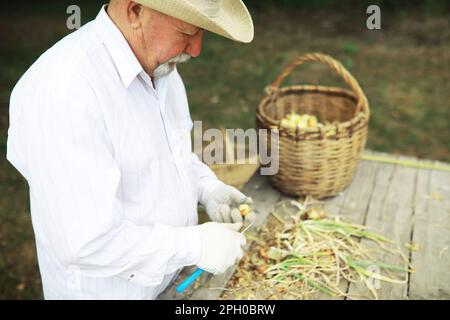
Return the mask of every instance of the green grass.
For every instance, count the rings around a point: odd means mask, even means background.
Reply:
[[[450,86],[450,32],[448,28],[449,14],[444,11],[437,15],[429,15],[411,7],[393,14],[383,13],[383,31],[371,32],[365,29],[365,14],[359,10],[310,10],[308,6],[292,7],[288,10],[259,6],[252,4],[257,36],[251,45],[238,44],[211,34],[206,34],[202,56],[178,68],[186,84],[193,120],[204,120],[204,127],[254,128],[256,106],[264,94],[264,87],[272,82],[283,68],[299,54],[314,51],[323,51],[341,61],[360,82],[371,103],[372,116],[370,124],[368,148],[450,162],[450,131],[449,116]],[[29,213],[27,187],[25,182],[4,157],[0,157],[0,298],[41,298],[41,289],[35,254],[34,240]],[[21,10],[0,9],[0,153],[5,154],[8,123],[8,103],[10,92],[16,81],[41,53],[68,32],[65,28],[65,3],[52,1],[52,6],[22,5]],[[296,71],[286,84],[297,83],[344,84],[324,67],[310,64]],[[98,5],[94,2],[81,3],[83,23],[96,16]],[[323,5],[333,8],[333,0]]]

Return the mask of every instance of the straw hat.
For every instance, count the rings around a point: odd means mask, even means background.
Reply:
[[[254,35],[254,29],[252,19],[249,12],[244,3],[240,0],[134,0],[147,7],[189,23],[196,26],[236,41],[247,43],[252,42]]]

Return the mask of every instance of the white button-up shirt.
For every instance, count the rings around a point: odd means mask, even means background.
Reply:
[[[45,299],[153,299],[166,287],[183,266],[195,264],[201,254],[200,235],[190,226],[197,225],[197,204],[203,203],[214,186],[220,183],[214,173],[191,152],[190,132],[192,127],[184,85],[177,71],[157,80],[154,89],[151,79],[142,68],[122,34],[109,17],[103,7],[95,20],[58,42],[38,59],[23,76],[13,90],[10,102],[10,124],[6,158],[21,172],[29,183],[32,221],[36,239],[38,259]]]

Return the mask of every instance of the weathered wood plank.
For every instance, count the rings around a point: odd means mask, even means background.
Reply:
[[[408,296],[410,299],[414,299],[418,296],[417,292],[426,291],[422,288],[428,285],[423,280],[421,276],[425,272],[427,271],[428,267],[426,260],[425,261],[426,252],[424,252],[428,229],[428,209],[430,197],[430,180],[431,170],[418,170],[418,172],[416,192],[414,202],[414,216],[413,223],[414,221],[412,240],[411,238],[412,243],[420,247],[420,252],[411,251],[411,262],[415,272],[410,275],[408,292]]]
[[[375,162],[365,161],[361,161],[357,172],[353,182],[345,192],[346,196],[340,214],[342,218],[353,223],[363,224],[365,219],[369,204],[376,185],[375,183],[379,166],[379,164]]]
[[[404,244],[409,244],[412,229],[413,201],[415,190],[416,176],[417,170],[409,167],[395,166],[385,164],[379,172],[377,183],[382,184],[381,188],[377,187],[378,191],[374,193],[370,203],[365,225],[374,230],[395,241],[399,244],[398,249],[403,253],[405,257],[409,257],[409,251]],[[380,299],[404,299],[407,294],[407,281],[403,284],[393,284],[381,281],[374,281],[378,284],[377,294]],[[380,252],[372,255],[377,262],[405,266],[405,261],[399,256]],[[366,298],[372,298],[364,284],[351,284],[349,290],[351,296]],[[368,240],[362,240],[361,244],[368,248],[377,248],[376,244]],[[406,272],[400,276],[407,279],[408,275]]]
[[[413,243],[419,244],[419,250],[412,251],[411,260],[415,272],[410,276],[409,293],[409,299],[450,299],[450,210],[450,173],[436,171],[420,170],[418,178],[418,188],[415,199],[415,227],[413,233]]]
[[[391,161],[395,161],[391,163],[392,164],[420,169],[441,171],[445,172],[449,172],[450,168],[450,164],[438,161],[434,161],[429,159],[425,159],[417,158],[410,156],[398,155],[390,154],[382,152],[370,150],[365,150],[360,157],[363,159],[368,160],[368,158],[374,158],[369,161],[374,161],[383,164],[389,163]],[[430,166],[437,168],[441,168],[442,169],[427,168]],[[394,163],[399,160],[402,163]]]

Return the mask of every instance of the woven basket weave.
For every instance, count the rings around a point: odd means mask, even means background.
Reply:
[[[272,184],[281,191],[289,195],[302,196],[310,195],[316,198],[322,198],[335,195],[343,190],[350,184],[356,169],[361,152],[365,146],[367,135],[370,113],[368,101],[357,81],[340,63],[329,56],[319,53],[312,53],[301,56],[297,59],[283,71],[272,85],[266,88],[267,95],[260,103],[257,109],[256,117],[257,127],[261,129],[278,130],[279,136],[279,172],[270,177]],[[311,85],[297,85],[279,88],[282,81],[297,67],[307,62],[320,62],[326,65],[339,75],[351,89],[351,91],[342,88]],[[330,122],[335,122],[332,132],[321,125],[316,128],[310,129],[290,128],[280,125],[281,119],[291,112],[315,115],[321,123]],[[270,148],[270,134],[267,143]]]

